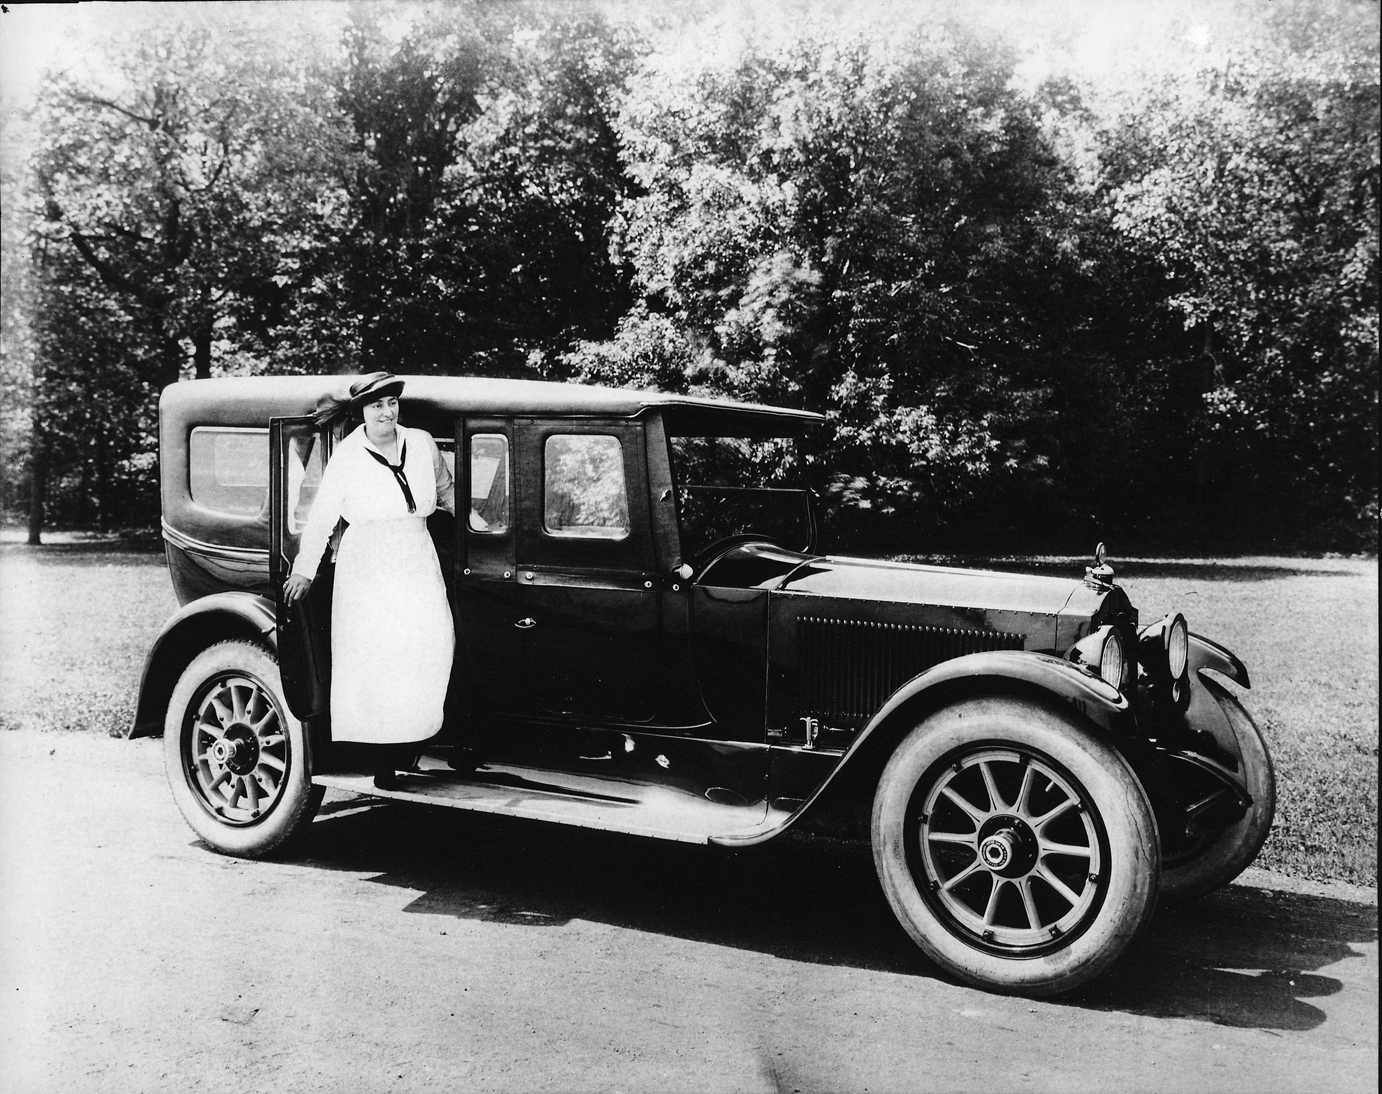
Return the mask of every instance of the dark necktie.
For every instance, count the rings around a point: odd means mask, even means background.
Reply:
[[[403,494],[408,507],[409,513],[416,513],[415,501],[403,469],[406,462],[406,442],[400,441],[398,465],[390,464],[384,456],[372,449],[366,448],[366,452],[379,463],[391,471]]]

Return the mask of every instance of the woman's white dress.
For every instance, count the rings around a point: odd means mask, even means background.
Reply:
[[[424,520],[439,507],[455,512],[452,477],[428,432],[397,426],[399,450],[417,512],[409,514],[403,491],[391,471],[368,453],[374,449],[361,425],[340,442],[325,470],[302,536],[293,574],[312,579],[339,517],[349,522],[337,552],[332,615],[331,723],[333,740],[385,744],[417,743],[439,731],[454,652],[454,629],[438,559]]]

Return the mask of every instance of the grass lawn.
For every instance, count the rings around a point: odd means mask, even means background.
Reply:
[[[178,608],[161,552],[128,552],[101,545],[55,545],[38,548],[0,544],[0,727],[90,731],[123,736],[132,723],[139,680],[145,658],[163,623]]]
[[[1239,696],[1261,728],[1273,755],[1278,783],[1278,807],[1273,831],[1256,865],[1295,875],[1375,886],[1377,872],[1379,683],[1378,568],[1376,560],[1243,559],[1212,565],[1181,563],[1119,567],[1126,590],[1146,622],[1174,608],[1184,613],[1192,631],[1215,639],[1235,652],[1248,665],[1252,687]]]
[[[1114,561],[1120,579],[1146,622],[1175,607],[1185,614],[1192,630],[1221,642],[1240,655],[1250,670],[1253,687],[1242,697],[1269,741],[1276,763],[1279,802],[1275,828],[1257,864],[1298,876],[1376,885],[1379,684],[1378,569],[1376,560],[1259,559]],[[121,734],[130,726],[142,662],[161,625],[176,607],[161,556],[81,544],[35,548],[0,544],[0,727]],[[1080,575],[1084,559],[1037,559],[993,562],[996,567]]]

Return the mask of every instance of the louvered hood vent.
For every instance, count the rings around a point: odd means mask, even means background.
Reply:
[[[912,677],[938,663],[966,654],[999,650],[1022,650],[1023,636],[994,631],[856,621],[804,616],[798,619],[799,719],[816,719],[825,728],[856,730],[861,728],[895,690]]]

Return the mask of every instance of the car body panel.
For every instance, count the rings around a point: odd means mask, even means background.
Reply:
[[[798,778],[777,777],[777,805],[793,804],[780,827],[726,838],[725,842],[756,843],[770,839],[806,817],[857,762],[882,740],[884,749],[942,705],[976,694],[1018,693],[1068,709],[1080,722],[1097,728],[1116,742],[1135,729],[1128,699],[1098,677],[1060,658],[1011,650],[995,650],[953,657],[910,679],[894,691],[850,743],[846,752],[820,752],[820,759],[812,763],[805,758],[819,746],[786,746],[774,749],[774,756],[798,769]]]

